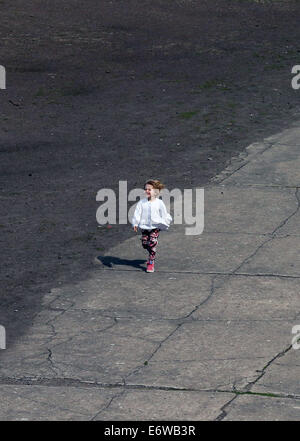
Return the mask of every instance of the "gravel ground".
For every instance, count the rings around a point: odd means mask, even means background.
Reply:
[[[169,189],[203,186],[246,146],[288,126],[300,112],[300,92],[291,88],[292,66],[300,63],[299,29],[300,5],[299,1],[203,0],[199,1],[151,0],[87,0],[83,3],[77,0],[54,0],[43,2],[36,0],[3,0],[1,16],[1,64],[6,67],[7,89],[1,91],[0,197],[1,201],[0,235],[1,253],[1,304],[0,323],[6,327],[9,345],[29,326],[35,314],[40,310],[42,297],[50,289],[67,281],[84,279],[92,266],[94,257],[134,234],[128,225],[99,228],[96,221],[96,192],[102,188],[118,189],[119,180],[128,180],[128,189],[142,187],[145,179],[151,177],[161,179]]]

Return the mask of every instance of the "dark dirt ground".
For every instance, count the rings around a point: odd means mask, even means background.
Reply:
[[[291,66],[300,63],[300,1],[206,0],[111,0],[50,0],[41,2],[37,0],[1,0],[0,64],[6,67],[8,89],[0,91],[1,104],[0,187],[1,302],[0,323],[6,327],[9,345],[30,326],[35,315],[40,309],[43,295],[52,288],[67,281],[84,279],[93,265],[94,257],[134,234],[128,225],[99,228],[96,220],[96,192],[102,188],[118,189],[119,180],[128,180],[128,189],[142,186],[145,179],[151,177],[161,179],[169,189],[201,187],[249,144],[288,127],[300,110],[300,92],[291,88]]]

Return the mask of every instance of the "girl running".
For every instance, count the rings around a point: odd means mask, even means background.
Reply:
[[[146,198],[139,201],[136,207],[132,221],[132,225],[135,232],[140,228],[142,233],[142,247],[147,250],[149,254],[146,272],[154,272],[154,263],[156,255],[159,234],[161,230],[168,230],[172,218],[168,212],[164,203],[158,196],[160,192],[165,186],[158,180],[148,180],[144,185],[144,189],[146,194]]]

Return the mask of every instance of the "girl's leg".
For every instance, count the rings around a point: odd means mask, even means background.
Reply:
[[[152,230],[149,235],[149,260],[153,261],[155,260],[158,242],[159,232],[161,231],[158,229],[154,229],[156,230]]]
[[[142,239],[142,244],[143,248],[147,250],[149,254],[148,263],[150,259],[150,252],[151,250],[149,245],[150,243],[150,230],[142,230],[142,236],[141,241]]]
[[[142,244],[143,248],[147,250],[149,253],[149,260],[154,261],[155,259],[156,252],[158,241],[159,234],[160,230],[159,229],[155,229],[153,230],[143,230],[142,233]]]
[[[143,248],[147,250],[149,252],[150,252],[149,249],[149,235],[150,231],[148,230],[142,230],[142,235],[141,239]]]

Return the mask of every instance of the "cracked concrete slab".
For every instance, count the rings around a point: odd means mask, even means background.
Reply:
[[[298,211],[295,215],[290,218],[277,232],[276,234],[278,235],[289,236],[287,235],[294,236],[299,236],[300,234],[300,212]]]
[[[3,376],[30,377],[45,376],[49,378],[60,376],[97,380],[105,383],[122,382],[122,378],[138,365],[143,364],[148,358],[161,340],[172,332],[174,325],[163,320],[173,320],[184,318],[209,296],[211,288],[211,276],[194,275],[190,276],[184,275],[179,279],[175,274],[173,277],[157,276],[155,287],[152,280],[143,281],[144,274],[132,274],[116,273],[112,284],[111,271],[104,271],[101,275],[75,286],[58,289],[47,295],[44,305],[60,312],[56,315],[49,316],[47,324],[45,322],[45,310],[41,320],[38,315],[35,323],[27,334],[14,347],[7,350],[5,359],[1,366],[0,371]],[[140,280],[141,288],[137,289],[137,280]],[[14,362],[12,367],[12,357]]]
[[[236,186],[224,185],[210,186],[205,190],[205,225],[204,232],[244,233],[253,234],[267,234],[272,233],[277,226],[290,214],[294,212],[298,205],[298,202],[295,197],[295,189],[289,189],[246,187],[241,188]]]
[[[258,250],[256,254],[250,259],[245,261],[239,269],[239,272],[250,274],[272,274],[286,276],[291,276],[300,277],[300,244],[292,235],[287,237],[275,237]]]
[[[300,351],[292,348],[282,357],[279,357],[268,369],[262,377],[262,378],[257,381],[251,390],[257,393],[270,393],[293,397],[300,400],[300,386],[299,380],[300,372]],[[290,338],[292,341],[292,334],[290,334]],[[299,411],[300,409],[300,401],[299,402]]]
[[[255,156],[242,167],[224,181],[226,184],[257,185],[269,185],[295,187],[300,187],[299,150],[299,129],[295,129],[291,131],[287,131],[286,136],[282,136],[280,143],[275,139],[268,138],[269,141],[277,141],[272,147]]]
[[[159,249],[157,255],[157,271],[173,272],[185,272],[212,273],[216,272],[225,273],[232,272],[238,266],[250,255],[255,252],[258,247],[264,243],[266,237],[262,235],[250,235],[238,233],[233,236],[220,233],[204,233],[199,236],[186,236],[181,233],[177,233],[174,227],[173,231],[164,232],[159,239]],[[136,270],[136,267],[129,264],[136,259],[146,261],[144,252],[138,238],[133,238],[118,246],[113,248],[109,251],[109,255],[102,258],[113,262],[116,255],[119,261],[113,264],[113,268],[117,270]],[[145,262],[139,270],[143,271],[145,267]],[[104,269],[104,265],[98,267]],[[150,275],[156,277],[156,274]]]
[[[192,420],[197,421],[211,420],[215,419],[218,415],[222,406],[230,399],[232,394],[228,393],[184,391],[171,391],[127,390],[119,400],[114,400],[109,407],[100,414],[96,420],[109,420],[113,421],[126,420],[161,420],[162,414],[165,421],[171,420],[177,420],[188,421]]]
[[[137,369],[127,377],[126,384],[130,386],[157,387],[183,389],[195,389],[201,391],[205,390],[228,391],[233,391],[235,386],[244,389],[251,382],[255,381],[260,374],[262,368],[266,360],[264,357],[257,357],[252,355],[245,358],[236,356],[230,357],[220,355],[210,359],[202,358],[197,354],[192,358],[185,360],[181,349],[177,358],[167,360],[157,359],[153,359],[149,361],[147,366],[142,369]]]
[[[0,385],[1,400],[0,407],[0,420],[3,421],[53,421],[57,420],[64,421],[82,421],[91,420],[96,412],[96,408],[99,412],[108,406],[113,397],[121,390],[116,389],[112,390],[98,388],[76,387],[55,387],[32,385]]]
[[[149,320],[139,321],[123,320],[119,330],[113,332],[112,327],[118,328],[119,322],[110,318],[98,316],[95,312],[87,314],[83,311],[68,311],[57,324],[49,326],[49,334],[40,337],[41,341],[36,344],[34,336],[39,334],[39,327],[32,328],[31,334],[27,335],[26,342],[21,342],[14,347],[8,349],[1,365],[1,376],[17,378],[27,377],[32,378],[62,378],[86,380],[109,384],[114,383],[123,383],[123,377],[127,375],[139,365],[143,365],[156,349],[162,339],[168,336],[174,327],[166,322],[161,322]]]
[[[219,277],[216,280],[213,294],[202,307],[193,313],[192,318],[196,319],[231,320],[242,320],[265,321],[270,320],[294,321],[298,312],[299,298],[299,279],[272,277],[262,277],[234,275],[235,276]]]
[[[143,272],[123,271],[117,271],[113,270],[113,274],[111,271],[105,271],[97,272],[97,276],[87,282],[88,295],[83,294],[75,298],[75,308],[87,310],[100,310],[107,314],[120,317],[141,317],[157,319],[175,319],[183,317],[190,313],[195,307],[203,302],[210,294],[212,276],[207,275],[179,274],[157,273],[151,274],[154,278],[144,278],[150,275]]]
[[[144,339],[138,338],[133,335],[115,335],[108,331],[99,335],[93,333],[76,335],[72,340],[51,346],[53,368],[57,376],[72,378],[78,378],[86,380],[91,380],[103,383],[122,383],[124,376],[128,375],[138,365],[142,365],[150,357],[152,353],[157,347],[157,343]]]
[[[146,366],[130,375],[126,380],[126,384],[134,384],[205,389],[233,390],[233,387],[242,388],[259,376],[261,371],[272,358],[290,344],[290,323],[286,321],[266,321],[244,320],[236,317],[235,320],[208,320],[192,321],[181,325],[176,332],[165,341],[160,349],[151,359]]]
[[[267,397],[248,395],[243,395],[237,397],[226,410],[227,415],[223,419],[223,421],[299,421],[300,415],[300,401],[296,399],[278,398],[269,396]]]

